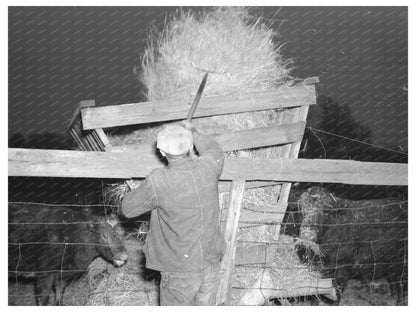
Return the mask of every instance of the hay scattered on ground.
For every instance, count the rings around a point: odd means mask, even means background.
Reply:
[[[133,305],[142,306],[147,306],[158,305],[159,299],[159,284],[154,280],[148,281],[144,278],[143,263],[142,242],[132,238],[125,241],[126,248],[129,254],[129,258],[126,264],[122,267],[109,269],[106,275],[100,280],[94,290],[90,295],[86,304],[95,306],[106,305],[118,305],[129,306]]]

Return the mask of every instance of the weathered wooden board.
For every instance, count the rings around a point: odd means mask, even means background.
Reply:
[[[245,185],[245,189],[249,189],[263,187],[275,185],[280,183],[281,182],[271,181],[246,181]],[[231,184],[233,182],[229,181],[219,181],[218,188],[219,193],[230,192]]]
[[[222,148],[225,152],[243,149],[257,148],[294,142],[302,138],[306,122],[299,122],[297,123],[274,126],[227,132],[215,135],[213,135]],[[111,151],[115,152],[120,151],[137,151],[141,153],[151,153],[155,151],[155,144],[142,144],[131,144],[119,146],[112,146]]]
[[[369,185],[408,185],[408,165],[404,164],[369,162],[363,162],[348,160],[311,159],[263,159],[241,158],[227,158],[225,162],[221,180],[235,180],[239,179],[250,180],[337,183]],[[23,149],[8,148],[8,162],[9,176],[69,177],[102,178],[118,178],[122,179],[139,178],[147,176],[151,170],[164,165],[155,155],[147,153],[143,154],[123,152],[96,152],[49,150]]]
[[[193,118],[236,113],[281,108],[293,107],[307,105],[316,104],[315,89],[315,85],[304,85],[301,84],[293,86],[282,86],[276,89],[245,94],[220,96],[214,96],[201,98],[198,108]],[[97,107],[85,108],[81,110],[82,121],[84,130],[100,128],[104,128],[173,120],[184,119],[189,111],[192,99],[185,100],[180,99],[165,101],[136,103]]]
[[[221,178],[223,180],[241,179],[252,180],[265,180],[301,182],[336,183],[367,185],[408,185],[408,164],[369,162],[362,162],[350,160],[310,159],[261,159],[239,158],[229,158],[225,160],[224,169]]]
[[[295,142],[303,137],[306,122],[299,122],[297,123],[289,124],[259,128],[230,132],[226,133],[226,132],[216,136],[217,141],[220,144],[224,151],[229,151],[252,148],[264,147]]]
[[[323,295],[332,300],[337,300],[336,292],[331,279],[310,279],[297,282],[295,281],[290,285],[284,285],[275,284],[272,279],[270,273],[270,269],[266,269],[260,273],[257,279],[246,290],[237,303],[237,305],[246,306],[251,306],[262,305],[270,298],[288,298],[302,296],[312,296]]]
[[[235,258],[235,265],[259,264],[269,264],[273,261],[276,251],[276,246],[272,244],[257,243],[259,244],[253,244],[249,246],[243,246],[241,245],[237,246]]]
[[[245,185],[245,180],[238,180],[232,182],[230,199],[230,203],[228,209],[228,213],[226,227],[224,233],[224,237],[226,245],[226,250],[221,262],[221,277],[217,297],[217,304],[225,303],[228,304],[230,300],[231,284],[232,273],[234,268],[236,249],[236,242],[238,226]]]
[[[242,211],[240,218],[240,227],[253,226],[253,225],[276,224],[280,224],[281,222],[283,213],[279,213],[276,208],[275,212],[260,212],[248,211],[246,210]]]

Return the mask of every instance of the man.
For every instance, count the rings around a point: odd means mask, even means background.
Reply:
[[[154,270],[161,271],[160,300],[160,305],[215,305],[219,279],[220,262],[225,250],[225,242],[219,227],[219,211],[218,180],[223,168],[224,158],[223,151],[219,145],[213,138],[198,133],[190,122],[184,121],[183,126],[177,125],[169,125],[157,135],[157,147],[168,162],[168,166],[163,168],[152,171],[140,186],[125,196],[122,203],[122,214],[128,218],[133,218],[151,210],[150,228],[146,242],[143,249],[146,256],[146,267]],[[200,157],[192,157],[190,153],[194,145]]]

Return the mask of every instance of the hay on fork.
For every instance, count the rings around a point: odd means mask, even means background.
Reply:
[[[140,69],[136,71],[141,84],[146,87],[145,96],[147,101],[177,99],[192,100],[206,69],[211,72],[204,90],[203,96],[234,94],[271,89],[291,81],[290,75],[292,60],[283,58],[280,48],[282,43],[276,42],[277,32],[264,23],[261,17],[252,16],[249,9],[241,7],[219,7],[197,14],[192,11],[182,12],[172,18],[160,33],[154,31],[150,34],[147,47],[143,54]],[[194,119],[194,122],[201,131],[208,134],[228,130],[244,129],[275,124],[277,116],[275,111],[265,111]],[[110,133],[110,140],[117,144],[127,144],[143,142],[153,143],[161,125],[150,125],[128,133]]]

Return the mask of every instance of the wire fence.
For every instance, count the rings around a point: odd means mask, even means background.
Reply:
[[[408,243],[407,230],[408,220],[391,219],[390,221],[380,220],[365,220],[358,222],[327,223],[316,220],[313,227],[334,229],[340,234],[337,241],[319,241],[319,247],[335,254],[327,255],[331,260],[326,262],[321,257],[319,266],[304,263],[297,258],[296,262],[292,262],[300,239],[296,237],[289,241],[281,241],[268,238],[256,239],[238,238],[238,244],[243,250],[249,246],[265,246],[264,256],[248,263],[237,263],[234,269],[236,276],[232,283],[232,292],[243,293],[252,290],[258,290],[264,296],[264,300],[268,299],[271,292],[281,294],[287,291],[287,287],[278,283],[268,284],[253,282],[268,271],[273,278],[281,278],[282,272],[297,272],[302,275],[305,270],[318,272],[317,278],[330,278],[336,281],[338,272],[352,270],[364,272],[372,277],[363,278],[356,293],[363,292],[363,288],[374,288],[372,297],[381,283],[386,283],[392,286],[404,286],[407,290],[407,249]],[[90,282],[86,283],[78,295],[84,298],[84,303],[88,303],[88,298],[104,295],[109,305],[112,301],[111,297],[117,294],[141,293],[145,294],[144,299],[127,303],[138,305],[157,304],[158,278],[147,281],[143,274],[146,269],[138,263],[123,266],[117,269],[99,273],[95,276],[91,276],[92,267],[71,269],[65,266],[63,259],[68,256],[73,257],[71,248],[89,247],[94,248],[100,247],[113,248],[112,244],[104,244],[96,242],[74,241],[52,241],[45,237],[35,240],[37,233],[33,233],[33,241],[20,241],[12,232],[14,227],[27,227],[27,232],[31,231],[30,227],[43,226],[54,226],[55,231],[61,226],[69,227],[78,225],[97,224],[101,221],[88,221],[84,220],[67,222],[61,222],[54,220],[50,222],[43,222],[27,220],[9,220],[9,305],[20,305],[26,298],[34,304],[33,288],[26,288],[19,276],[33,276],[51,274],[62,281],[68,276],[84,273],[84,279],[97,279],[105,275],[107,285],[104,290],[99,287],[91,287]],[[60,262],[50,269],[33,269],[25,270],[23,264],[28,260],[33,261],[33,254],[25,258],[24,248],[33,247],[40,253],[45,245],[61,248],[52,250],[59,253]],[[142,244],[147,236],[149,224],[149,220],[118,220],[119,225],[129,225],[129,229],[123,234],[125,239],[131,242],[127,252],[140,252]],[[302,227],[303,223],[301,211],[257,211],[246,204],[245,210],[263,215],[267,214],[284,215],[285,219],[279,222],[259,218],[258,223],[251,221],[250,227],[261,227],[265,225],[292,226]],[[361,214],[367,210],[380,210],[398,207],[407,211],[407,200],[398,200],[394,202],[342,207],[323,207],[322,213],[341,214],[345,212],[356,212]],[[379,228],[383,229],[394,228],[402,229],[399,236],[361,237],[359,241],[345,235],[344,240],[340,240],[345,227]],[[12,202],[24,205],[36,205],[53,208],[57,207],[73,209],[91,207],[102,208],[106,215],[110,211],[119,207],[115,205],[79,205],[49,204],[26,202]],[[344,249],[359,254],[354,248],[358,245],[365,254],[354,258],[354,262],[348,263],[349,259],[345,259]],[[110,275],[119,276],[118,280],[131,276],[140,280],[135,282],[133,287],[128,283],[114,282]],[[296,283],[297,293],[301,293],[303,288],[307,290],[314,286],[301,284],[300,279]],[[389,246],[395,246],[397,253],[388,259],[383,254],[388,251]],[[11,248],[18,248],[17,256],[10,267]],[[300,209],[299,202],[289,202],[295,209]],[[272,210],[276,205],[261,205]],[[392,273],[397,279],[386,280]],[[319,291],[331,290],[324,286]],[[384,248],[381,257],[379,248]],[[66,302],[74,302],[73,297]],[[407,291],[403,297],[407,300]],[[11,237],[18,241],[10,241]],[[76,281],[69,284],[75,285]]]

